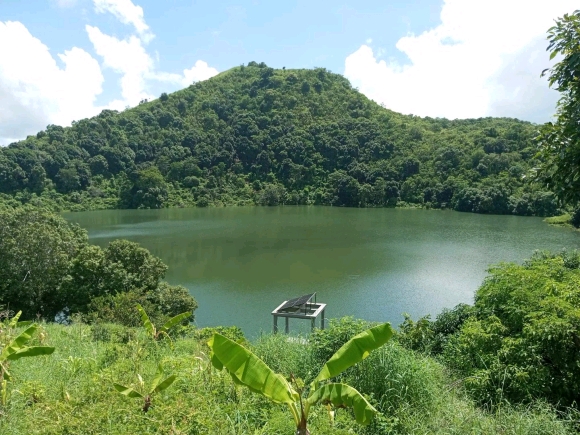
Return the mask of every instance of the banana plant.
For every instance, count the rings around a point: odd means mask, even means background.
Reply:
[[[116,383],[113,384],[114,388],[121,394],[127,397],[134,398],[141,398],[143,401],[142,411],[147,413],[151,405],[152,395],[159,393],[167,388],[176,380],[176,376],[172,375],[166,378],[162,381],[164,374],[164,372],[161,364],[159,364],[156,375],[149,389],[145,390],[142,377],[138,375],[139,382],[141,391],[146,391],[144,394],[132,388]]]
[[[311,407],[317,404],[321,404],[338,408],[352,408],[357,422],[363,425],[369,424],[377,411],[356,389],[346,384],[328,381],[364,359],[374,350],[385,344],[393,336],[393,330],[388,322],[367,330],[357,335],[347,342],[328,360],[310,386],[308,395],[303,394],[302,387],[295,390],[285,377],[272,371],[262,360],[241,345],[216,332],[208,342],[211,352],[211,364],[218,370],[225,368],[236,384],[244,385],[252,391],[262,395],[277,403],[288,405],[296,424],[296,435],[309,435],[307,420]]]
[[[192,315],[191,312],[185,312],[178,315],[168,320],[161,328],[157,329],[153,324],[149,318],[149,317],[141,305],[138,303],[136,307],[141,316],[142,323],[144,327],[147,332],[154,340],[158,340],[164,335],[167,337],[169,337],[168,333],[170,329],[181,323]]]
[[[0,355],[0,380],[11,380],[11,376],[8,370],[9,363],[21,358],[52,354],[55,349],[54,347],[44,346],[26,346],[38,328],[38,324],[33,324],[4,346]],[[17,319],[14,325],[15,327],[17,324]],[[20,312],[17,316],[19,317]]]

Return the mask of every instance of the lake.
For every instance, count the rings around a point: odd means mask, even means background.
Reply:
[[[284,206],[145,210],[114,210],[65,214],[65,218],[87,228],[91,242],[101,246],[116,238],[125,238],[139,243],[169,265],[166,281],[187,287],[199,302],[196,318],[197,326],[239,325],[249,337],[272,329],[271,311],[285,300],[317,291],[317,301],[327,303],[326,318],[349,315],[374,321],[389,321],[394,325],[400,325],[404,311],[415,318],[428,314],[435,315],[444,308],[472,302],[474,293],[483,281],[489,265],[505,261],[521,261],[531,256],[536,249],[555,251],[580,248],[580,233],[567,229],[548,226],[541,218],[485,215],[436,210],[396,209],[357,209],[353,208]],[[308,321],[290,320],[291,331],[307,331]]]

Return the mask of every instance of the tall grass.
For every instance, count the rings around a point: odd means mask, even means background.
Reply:
[[[217,372],[208,365],[208,347],[196,338],[196,333],[157,342],[150,340],[142,330],[108,325],[95,327],[74,323],[70,326],[45,325],[45,344],[57,347],[54,355],[17,361],[12,366],[13,382],[9,383],[9,399],[0,416],[0,434],[20,435],[43,434],[254,434],[293,434],[295,425],[285,406],[276,405],[244,388],[236,387],[225,372]],[[332,426],[324,407],[317,407],[311,415],[312,435],[373,434],[572,434],[574,428],[546,406],[517,409],[505,407],[491,414],[479,409],[451,385],[444,367],[430,358],[419,356],[394,342],[377,351],[345,375],[345,379],[367,396],[381,413],[370,427],[362,428],[356,425],[347,410],[339,410]],[[251,345],[253,350],[276,371],[287,375],[291,373],[309,382],[321,366],[310,345],[288,340],[281,334],[264,336]],[[149,412],[143,413],[138,399],[127,398],[114,391],[112,382],[137,387],[139,373],[148,385],[161,362],[167,375],[175,374],[179,377],[172,386],[155,398]]]

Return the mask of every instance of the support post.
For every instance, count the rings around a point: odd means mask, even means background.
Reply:
[[[289,332],[289,318],[287,317],[285,317],[285,333],[288,334]]]
[[[311,332],[313,332],[315,328],[315,318],[312,318],[311,323]]]
[[[325,328],[325,310],[322,310],[321,315],[321,329],[324,330]]]
[[[276,334],[277,334],[278,330],[277,323],[277,317],[279,316],[273,315],[273,333]]]

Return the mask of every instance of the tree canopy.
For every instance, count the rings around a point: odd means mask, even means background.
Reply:
[[[262,63],[251,62],[182,90],[122,112],[106,110],[94,118],[78,120],[67,128],[51,125],[37,134],[0,150],[0,203],[44,205],[55,210],[79,210],[113,208],[156,208],[174,206],[241,204],[315,204],[358,207],[377,207],[410,204],[471,212],[528,215],[552,215],[558,211],[555,195],[538,184],[524,182],[522,177],[534,165],[536,126],[527,122],[502,118],[455,120],[424,118],[399,114],[381,107],[354,89],[344,77],[320,68],[311,70],[273,69]]]
[[[580,72],[580,9],[571,14],[567,14],[557,20],[555,25],[548,32],[550,59],[561,56],[561,60],[551,69],[545,70],[542,74],[549,74],[549,84],[560,92],[561,96],[557,106],[556,118],[555,122],[549,122],[542,127],[539,138],[542,146],[538,178],[557,195],[560,200],[575,205],[580,201]]]
[[[198,305],[182,286],[173,287],[161,281],[168,267],[162,261],[136,243],[125,240],[114,240],[105,249],[89,244],[86,231],[45,210],[23,207],[17,209],[0,212],[0,299],[0,305],[15,311],[23,310],[23,318],[34,318],[37,314],[52,321],[58,313],[92,313],[91,319],[120,321],[118,313],[129,310],[136,318],[135,303],[139,302],[146,305],[156,319],[178,314],[187,311],[192,312]]]

